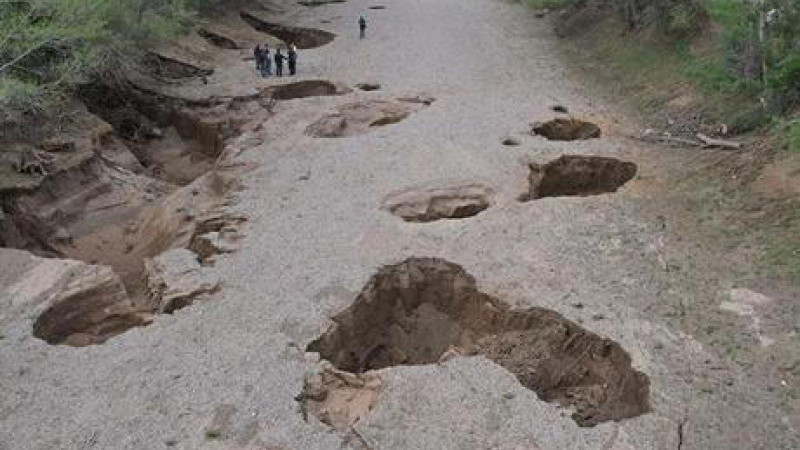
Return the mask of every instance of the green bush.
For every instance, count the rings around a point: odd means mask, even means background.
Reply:
[[[76,84],[85,83],[105,75],[113,75],[115,79],[125,78],[128,69],[136,65],[148,46],[175,37],[193,20],[194,8],[208,8],[221,0],[19,0],[15,1],[0,1],[0,125],[5,130],[18,128],[30,123],[32,118],[49,112],[57,113],[58,107]]]
[[[800,54],[793,54],[788,56],[782,61],[769,73],[768,84],[771,88],[785,90],[796,89],[800,89]]]
[[[674,5],[668,9],[668,15],[666,22],[666,32],[669,36],[680,39],[688,38],[697,34],[700,30],[703,15],[702,11],[697,4],[689,2],[682,2]]]
[[[787,127],[786,137],[787,145],[787,150],[791,152],[800,152],[800,119],[793,119]]]

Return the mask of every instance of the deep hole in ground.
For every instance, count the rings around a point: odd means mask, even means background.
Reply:
[[[218,283],[206,278],[201,265],[211,263],[214,254],[230,252],[242,219],[225,215],[222,206],[234,180],[215,169],[216,161],[227,141],[237,137],[248,122],[266,120],[271,114],[268,94],[193,103],[138,90],[131,86],[90,85],[82,87],[78,95],[86,106],[75,113],[92,119],[93,127],[83,124],[78,135],[63,132],[55,135],[64,149],[55,156],[63,164],[28,190],[0,190],[0,245],[28,250],[43,256],[68,258],[89,263],[80,267],[64,290],[50,300],[51,304],[34,323],[34,335],[52,344],[85,345],[99,343],[132,327],[149,324],[154,313],[169,313],[192,302],[196,296],[214,292]]]
[[[91,112],[111,124],[117,137],[123,141],[146,170],[147,175],[178,185],[186,185],[210,169],[222,150],[223,140],[236,134],[227,122],[210,117],[203,117],[198,112],[200,108],[158,95],[121,90],[107,85],[96,84],[83,87],[80,96]]]
[[[460,219],[475,216],[489,207],[492,194],[490,189],[480,185],[468,185],[453,187],[416,190],[412,190],[392,195],[384,201],[383,208],[406,221],[413,222],[429,222],[444,219]]]
[[[572,118],[556,118],[547,122],[534,124],[532,128],[532,134],[536,135],[540,135],[550,140],[568,141],[579,140],[584,140],[594,138],[599,138],[601,135],[601,130],[596,124],[578,119]]]
[[[319,47],[332,42],[335,38],[335,34],[325,31],[316,29],[297,27],[272,23],[264,20],[249,12],[241,12],[241,17],[252,27],[257,30],[274,36],[288,44],[292,44],[296,45],[298,49],[307,49]]]
[[[456,352],[463,355],[481,354],[514,374],[523,386],[536,392],[541,399],[574,409],[573,418],[580,426],[593,426],[603,422],[634,417],[649,412],[649,377],[631,367],[631,357],[618,343],[590,332],[553,311],[537,307],[517,311],[496,298],[479,291],[474,278],[459,265],[438,258],[411,258],[403,262],[383,267],[372,277],[351,306],[333,318],[334,324],[320,338],[308,345],[307,351],[317,352],[340,370],[356,373],[399,365],[436,364],[445,353]]]
[[[529,164],[529,189],[518,198],[522,201],[532,200],[547,197],[570,196],[588,196],[614,192],[634,178],[637,172],[637,164],[609,157],[573,155],[564,155],[555,160],[543,165],[534,163]]]
[[[386,9],[386,6],[382,5],[375,5],[373,6],[369,6],[368,9],[375,10],[381,10]]]
[[[334,83],[323,80],[306,80],[297,82],[273,86],[267,89],[266,92],[269,92],[273,99],[278,100],[287,100],[304,98],[318,96],[329,96],[346,94],[349,90],[338,87]]]

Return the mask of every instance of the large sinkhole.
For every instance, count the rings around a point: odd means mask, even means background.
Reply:
[[[474,278],[457,264],[436,258],[411,258],[403,262],[383,267],[372,277],[351,306],[333,318],[334,323],[328,331],[308,346],[308,351],[318,352],[338,369],[355,373],[398,365],[415,365],[436,363],[445,352],[483,355],[513,373],[522,385],[536,392],[541,399],[571,408],[574,412],[572,417],[580,426],[592,426],[607,421],[633,417],[649,412],[649,377],[631,367],[631,357],[618,343],[590,332],[553,311],[537,307],[520,310],[512,309],[502,301],[478,290]]]
[[[601,132],[600,127],[593,123],[573,118],[558,118],[542,123],[537,123],[533,125],[532,134],[536,135],[540,135],[550,140],[568,141],[579,140],[583,140],[601,137]]]
[[[588,196],[614,192],[636,176],[637,166],[633,163],[609,157],[572,155],[565,155],[544,165],[532,163],[529,166],[529,190],[522,194],[519,199],[525,201],[547,197],[570,196]]]
[[[307,49],[319,47],[328,44],[334,40],[336,34],[321,30],[309,28],[304,28],[278,24],[266,21],[249,12],[241,12],[242,19],[255,29],[261,32],[274,36],[288,44],[294,44],[300,49]]]

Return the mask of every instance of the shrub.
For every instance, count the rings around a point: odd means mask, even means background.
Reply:
[[[800,119],[794,119],[788,124],[787,129],[786,136],[787,146],[787,150],[791,152],[800,152]]]
[[[800,89],[800,54],[793,54],[788,56],[783,60],[769,73],[768,84],[771,88],[786,90]]]
[[[117,78],[124,78],[129,68],[136,64],[147,46],[172,38],[193,19],[193,10],[188,7],[195,3],[205,7],[220,0],[19,0],[15,1],[0,1],[0,125],[5,130],[22,128],[33,117],[51,112],[57,113],[58,107],[74,86],[111,73]]]

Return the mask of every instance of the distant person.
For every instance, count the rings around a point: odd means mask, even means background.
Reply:
[[[253,51],[254,58],[255,60],[256,68],[258,72],[261,72],[263,67],[263,53],[261,48],[259,44],[257,44]]]
[[[277,48],[275,52],[274,59],[275,64],[276,68],[276,76],[281,77],[283,68],[283,63],[286,58],[281,52],[280,48]]]
[[[271,75],[271,60],[269,50],[266,44],[263,50],[263,56],[262,77],[266,77]]]
[[[366,31],[367,25],[365,17],[361,15],[358,21],[360,32],[360,39],[364,39],[366,35]]]
[[[288,67],[290,76],[295,76],[296,72],[297,52],[294,43],[289,48],[287,53],[288,59]]]

